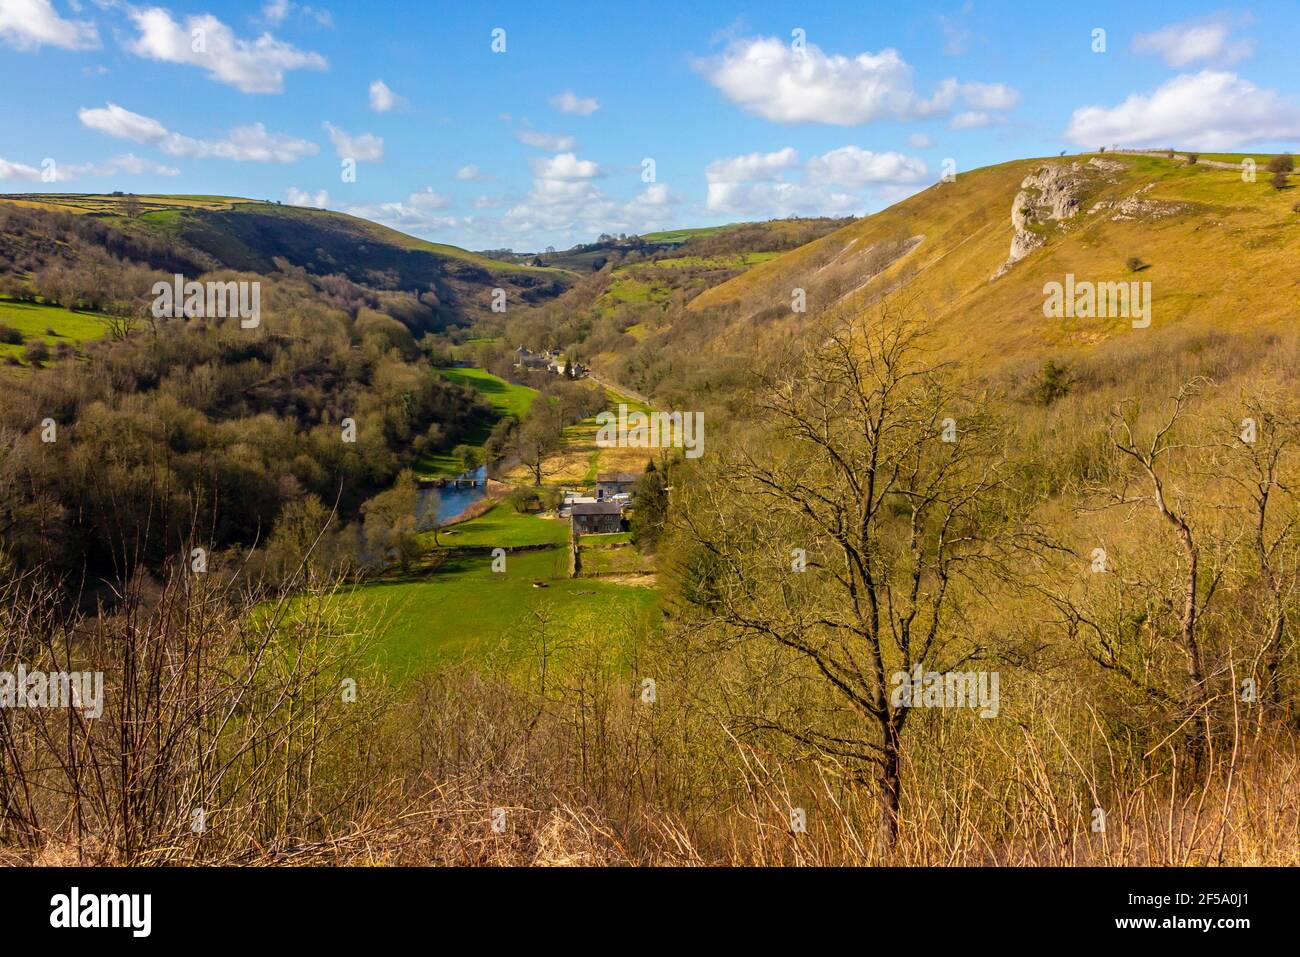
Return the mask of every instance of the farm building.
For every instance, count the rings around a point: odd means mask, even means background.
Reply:
[[[571,509],[571,520],[574,531],[578,534],[585,534],[618,532],[622,530],[622,509],[619,504],[610,502],[575,503]]]
[[[596,496],[598,500],[607,500],[618,494],[626,494],[630,496],[634,492],[640,477],[637,473],[622,472],[618,473],[602,473],[597,476]]]
[[[514,352],[516,360],[514,364],[516,368],[545,370],[550,362],[545,356],[535,353],[521,345]]]

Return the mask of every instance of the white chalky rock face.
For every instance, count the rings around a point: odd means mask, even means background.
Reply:
[[[1080,201],[1077,191],[1081,181],[1079,163],[1072,163],[1068,166],[1056,165],[1044,167],[1023,179],[1012,206],[1011,220],[1014,232],[1008,259],[993,277],[995,279],[1004,274],[1017,262],[1045,243],[1045,237],[1031,230],[1032,225],[1050,221],[1060,221],[1072,217],[1079,209]]]
[[[1024,179],[1012,205],[1011,220],[1014,232],[1007,260],[990,279],[996,279],[1005,274],[1016,263],[1044,244],[1046,239],[1042,233],[1034,231],[1033,226],[1053,222],[1064,222],[1074,217],[1081,210],[1083,186],[1100,178],[1113,179],[1109,174],[1125,169],[1124,164],[1093,157],[1085,164],[1077,163],[1045,165]]]

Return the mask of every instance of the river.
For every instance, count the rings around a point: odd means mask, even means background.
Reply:
[[[460,515],[472,505],[486,495],[486,485],[487,471],[486,466],[481,466],[472,473],[462,473],[458,479],[473,478],[478,483],[473,487],[457,487],[451,484],[441,488],[423,488],[418,491],[416,514],[419,527],[427,530],[431,525],[428,520],[430,514],[435,517],[437,524],[442,525]]]

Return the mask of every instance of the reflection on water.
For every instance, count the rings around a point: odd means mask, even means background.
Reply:
[[[463,473],[459,479],[473,478],[478,483],[473,487],[456,487],[450,484],[442,488],[423,488],[418,491],[416,510],[417,527],[425,531],[435,523],[442,524],[457,517],[486,494],[487,469],[484,465],[471,473]]]

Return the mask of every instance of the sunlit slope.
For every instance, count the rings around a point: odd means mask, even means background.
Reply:
[[[692,312],[717,311],[729,316],[716,345],[730,351],[812,316],[830,304],[864,298],[907,301],[936,319],[940,347],[968,358],[1000,358],[1082,348],[1120,334],[1137,334],[1129,318],[1047,318],[1043,312],[1045,283],[1066,281],[1150,283],[1152,329],[1179,322],[1224,328],[1292,321],[1300,308],[1300,214],[1294,210],[1300,190],[1275,188],[1261,165],[1254,182],[1245,182],[1239,169],[1213,168],[1164,157],[1109,154],[1018,161],[965,173],[707,290],[690,303]],[[1047,175],[1076,180],[1059,219],[1047,208],[1028,218],[1022,230],[1038,245],[994,279],[1007,260],[1016,231],[1011,217],[1024,180],[1047,169]],[[796,289],[805,289],[808,306],[805,316],[790,310]],[[1044,197],[1031,189],[1029,206]]]

